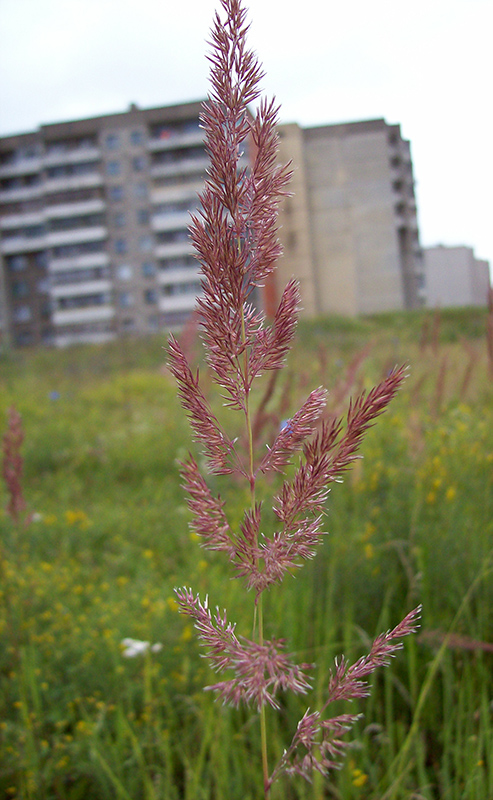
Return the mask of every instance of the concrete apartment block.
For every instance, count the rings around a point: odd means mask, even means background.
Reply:
[[[133,105],[125,113],[43,126],[36,132],[0,138],[0,255],[3,265],[3,284],[10,338],[17,345],[47,343],[59,345],[84,342],[99,342],[130,333],[144,333],[182,324],[193,309],[200,288],[197,262],[193,257],[187,231],[190,211],[197,207],[197,193],[202,187],[208,162],[199,125],[200,102],[142,110]]]
[[[424,259],[427,300],[427,306],[434,308],[440,308],[464,306],[486,306],[488,302],[488,295],[490,284],[490,270],[488,261],[476,259],[472,248],[464,246],[448,247],[441,245],[424,248]]]
[[[382,311],[419,307],[423,301],[420,288],[423,281],[412,166],[409,143],[402,139],[398,125],[388,125],[383,119],[302,129],[296,125],[280,126],[281,146],[280,155],[283,160],[291,159],[294,167],[293,189],[295,197],[284,202],[280,220],[280,234],[286,257],[280,268],[283,280],[300,270],[303,307],[308,316],[332,313],[347,315],[369,314]]]
[[[189,216],[196,208],[209,163],[199,122],[201,102],[149,109],[131,106],[126,112],[41,126],[37,131],[0,138],[0,295],[2,338],[18,345],[100,342],[117,337],[182,326],[193,309],[200,286],[198,263],[193,255],[188,235]],[[421,262],[409,143],[402,139],[399,127],[379,120],[303,129],[296,124],[280,126],[280,160],[293,162],[292,196],[282,203],[279,231],[285,252],[277,273],[257,302],[272,314],[286,281],[293,275],[300,281],[304,315],[311,316],[333,313],[356,315],[420,305]]]

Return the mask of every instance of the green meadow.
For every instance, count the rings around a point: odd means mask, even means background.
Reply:
[[[177,613],[173,587],[190,585],[238,622],[238,632],[250,635],[253,599],[231,575],[222,555],[203,551],[187,526],[190,520],[177,465],[194,443],[172,379],[165,369],[165,336],[63,350],[20,351],[0,354],[0,427],[4,433],[9,407],[15,406],[23,418],[24,493],[31,519],[16,525],[5,511],[9,498],[2,482],[0,497],[0,799],[13,800],[256,800],[263,794],[258,717],[254,710],[224,708],[202,687],[215,680],[199,650],[191,624]],[[336,656],[343,653],[353,661],[366,652],[375,635],[397,624],[415,605],[423,604],[422,626],[389,666],[374,675],[371,696],[350,707],[363,716],[348,736],[353,743],[343,767],[325,780],[282,779],[273,789],[273,800],[485,800],[493,797],[493,364],[487,359],[486,314],[475,309],[451,312],[392,314],[354,321],[326,319],[302,324],[286,369],[259,388],[255,437],[260,450],[311,389],[323,384],[330,390],[327,414],[344,415],[351,394],[370,388],[396,364],[409,364],[409,376],[398,396],[365,438],[359,459],[342,484],[334,485],[327,505],[326,536],[316,559],[268,593],[265,603],[266,636],[284,637],[297,660],[317,664],[311,695],[283,698],[281,712],[268,714],[269,758],[272,767],[290,740],[300,716],[320,703]],[[214,477],[210,484],[228,500],[232,525],[239,522],[248,499],[234,482]],[[122,642],[127,637],[158,646],[128,658]],[[203,382],[219,416],[227,415],[207,374]],[[197,340],[188,343],[198,364],[201,358]],[[264,495],[274,494],[277,485],[268,483]],[[227,423],[236,432],[236,418]]]

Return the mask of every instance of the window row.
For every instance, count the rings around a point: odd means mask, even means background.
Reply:
[[[189,120],[179,123],[160,123],[152,125],[150,131],[151,138],[155,140],[165,140],[179,136],[196,133],[201,130],[198,118],[193,120]]]
[[[104,140],[104,143],[107,149],[114,150],[119,148],[124,141],[126,133],[122,132],[118,133],[113,133],[107,134]],[[128,139],[131,145],[137,146],[142,144],[145,140],[145,134],[143,130],[136,129],[129,132]]]
[[[53,302],[56,310],[75,310],[113,304],[111,292],[94,292],[90,294],[55,298]],[[167,297],[188,295],[195,296],[199,294],[201,289],[200,282],[196,281],[166,285],[161,288],[161,294]],[[18,324],[31,322],[35,313],[30,305],[15,305],[12,312],[13,321]],[[132,308],[137,300],[134,292],[117,292],[116,299],[119,308]],[[160,293],[157,288],[143,290],[142,299],[145,305],[154,305],[158,303]],[[40,317],[46,319],[50,317],[51,311],[49,302],[45,302],[41,308]]]
[[[40,251],[35,253],[31,253],[29,255],[9,255],[4,257],[6,267],[8,271],[14,273],[21,272],[28,268],[31,263],[34,267],[42,269],[46,267],[48,261],[46,251]]]
[[[27,281],[21,280],[13,281],[11,285],[11,295],[14,300],[26,298],[31,294],[33,288]],[[37,281],[35,295],[48,293],[50,286],[50,279],[46,277]]]
[[[202,146],[196,146],[192,147],[188,147],[177,150],[169,150],[153,153],[152,158],[152,166],[167,164],[175,164],[184,161],[200,161],[206,158],[206,149]]]
[[[113,202],[120,202],[124,200],[125,194],[125,189],[128,188],[128,184],[125,188],[122,184],[119,184],[108,187],[108,199]],[[138,199],[146,199],[148,194],[147,184],[144,182],[140,182],[133,185],[132,190],[134,197]]]
[[[49,167],[46,171],[47,178],[52,179],[77,176],[81,176],[89,174],[93,174],[98,172],[98,161],[92,161],[90,162],[83,162],[79,163],[58,165],[53,167]]]
[[[12,319],[15,324],[23,324],[31,322],[36,316],[36,315],[32,307],[28,305],[17,305],[12,310]],[[51,313],[49,302],[45,302],[40,308],[39,317],[43,320],[49,320]]]
[[[41,179],[39,172],[35,174],[31,174],[7,178],[0,180],[0,190],[7,191],[34,187],[40,185]]]
[[[122,162],[119,160],[112,160],[107,162],[106,167],[106,171],[108,175],[113,176],[118,176],[122,174]],[[145,157],[140,155],[132,158],[131,162],[133,171],[137,172],[141,172],[145,170],[147,163]]]

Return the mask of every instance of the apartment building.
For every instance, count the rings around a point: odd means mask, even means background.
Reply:
[[[298,124],[280,125],[280,158],[293,164],[292,196],[283,203],[280,218],[280,235],[285,251],[276,276],[279,288],[293,274],[300,280],[304,313],[308,316],[331,314],[356,315],[419,307],[424,301],[424,277],[417,219],[410,143],[402,138],[399,125],[389,125],[382,119],[372,120],[302,129]]]
[[[16,345],[98,342],[130,334],[143,334],[182,325],[191,312],[200,289],[199,270],[188,237],[189,214],[196,210],[208,163],[199,121],[201,102],[149,109],[132,106],[124,113],[41,126],[37,131],[0,138],[0,334]],[[302,129],[298,124],[280,126],[280,160],[293,162],[292,196],[283,202],[280,215],[280,236],[285,250],[277,274],[260,300],[268,313],[273,312],[285,282],[293,275],[300,281],[304,313],[309,316],[333,313],[354,315],[419,306],[423,300],[423,274],[409,142],[403,139],[398,125],[388,125],[383,119]]]
[[[484,260],[477,259],[472,248],[464,246],[448,247],[438,245],[424,249],[424,262],[426,278],[427,296],[427,307],[438,308],[469,306],[487,306],[490,287],[490,274],[489,263]]]
[[[188,234],[189,212],[196,208],[208,161],[199,124],[200,102],[143,110],[132,105],[127,112],[95,118],[42,126],[38,131],[0,138],[0,254],[3,264],[3,324],[14,345],[52,343],[60,346],[79,342],[98,342],[129,333],[144,333],[182,324],[192,310],[200,287],[197,263],[192,254]]]

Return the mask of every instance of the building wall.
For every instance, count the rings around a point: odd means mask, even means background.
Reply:
[[[347,315],[368,314],[386,310],[418,307],[422,301],[419,291],[421,264],[413,177],[409,143],[403,140],[398,126],[389,126],[382,120],[301,129],[289,125],[289,135],[284,135],[287,126],[281,126],[281,156],[292,158],[298,182],[302,184],[302,196],[306,211],[293,216],[296,226],[304,225],[307,244],[299,258],[291,258],[290,269],[296,275],[303,258],[304,281],[302,295],[306,292],[310,281],[309,300],[304,305],[308,314],[337,313]],[[293,224],[283,208],[280,235],[287,253]],[[293,129],[299,131],[296,138]]]
[[[424,258],[426,279],[427,305],[431,307],[486,306],[488,301],[488,292],[490,284],[489,262],[476,259],[472,248],[464,246],[451,247],[439,246],[424,248]]]
[[[289,280],[294,277],[299,281],[302,300],[302,313],[310,318],[318,313],[318,308],[313,270],[312,238],[310,229],[307,179],[305,167],[303,135],[302,129],[296,124],[288,124],[279,127],[279,162],[285,164],[291,161],[292,177],[288,188],[291,196],[287,197],[280,206],[279,223],[279,233],[283,248],[283,255],[278,264],[274,279],[276,283],[276,294],[279,295]]]
[[[141,111],[133,105],[126,113],[44,126],[37,132],[0,139],[0,251],[3,257],[6,301],[10,310],[9,323],[12,340],[18,344],[93,342],[131,333],[145,333],[182,323],[191,312],[200,289],[197,264],[188,239],[189,212],[197,206],[197,193],[203,186],[207,162],[199,120],[201,102]]]

